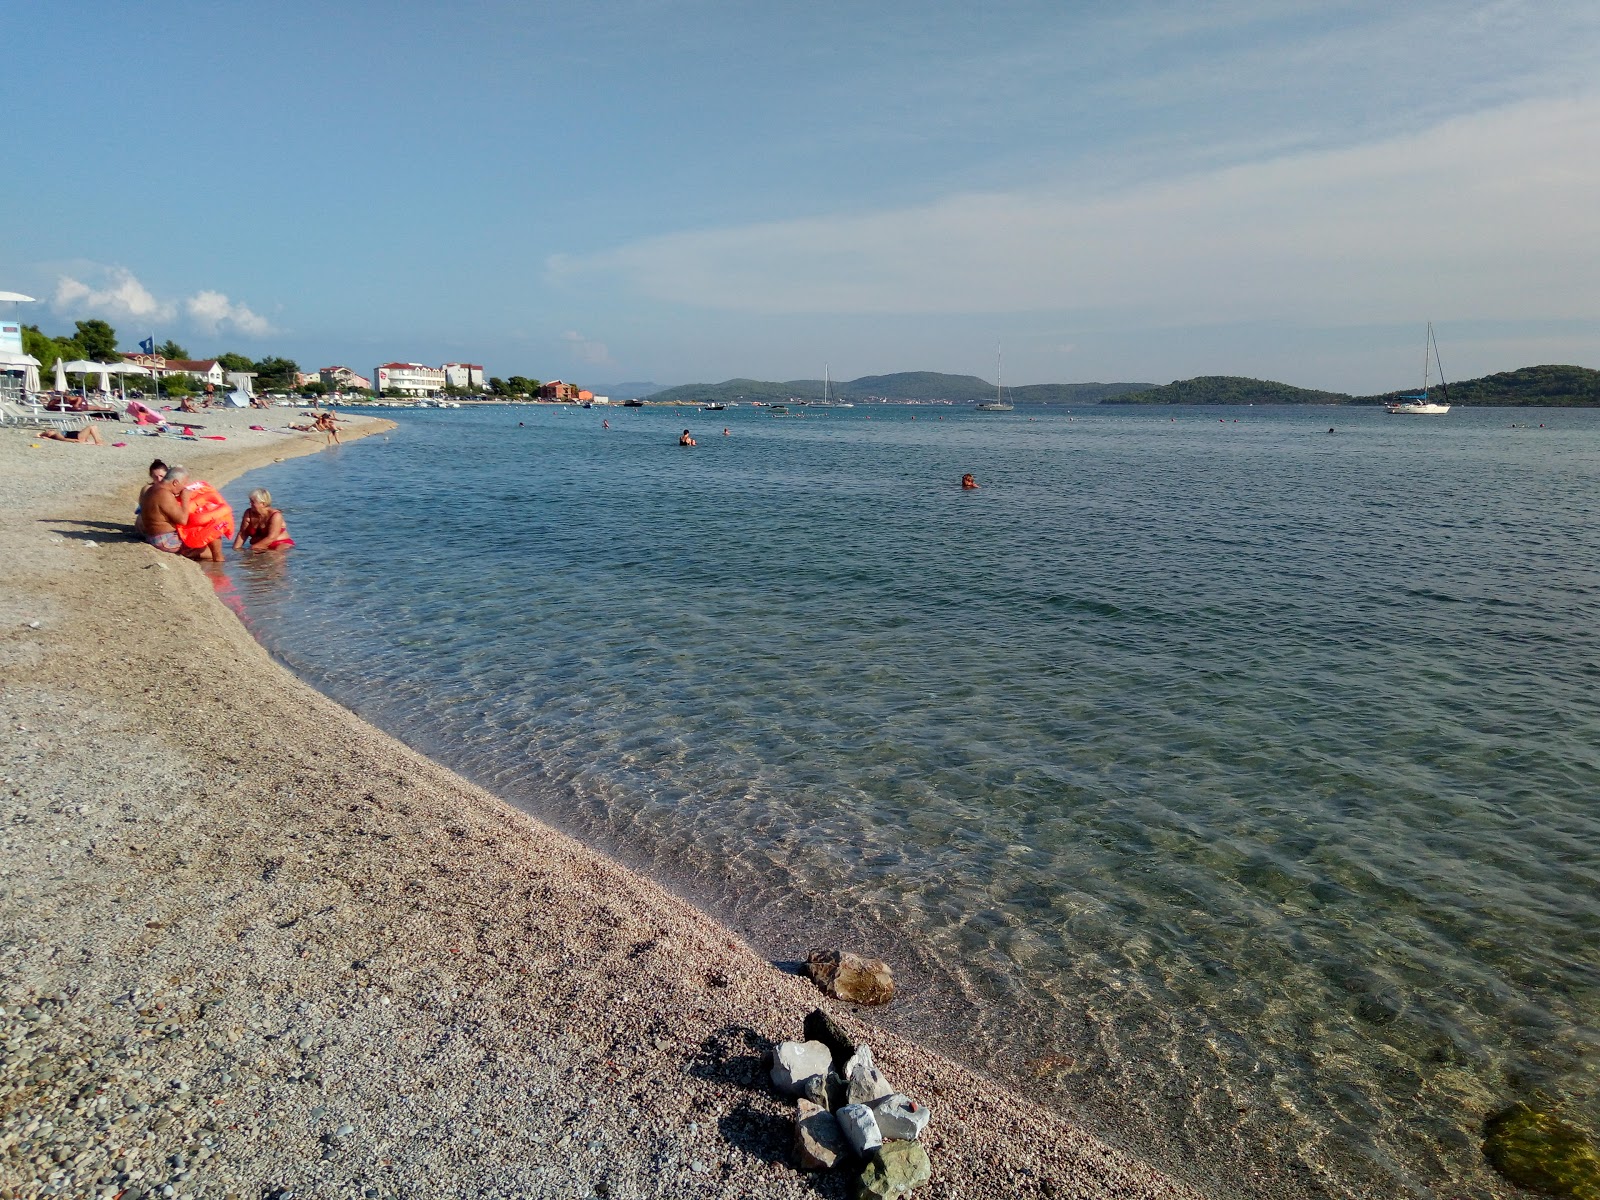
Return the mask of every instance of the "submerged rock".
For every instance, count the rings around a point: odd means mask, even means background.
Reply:
[[[882,1136],[872,1110],[863,1104],[851,1104],[842,1108],[835,1114],[838,1125],[846,1139],[857,1154],[864,1156],[882,1144]]]
[[[919,1104],[902,1094],[896,1093],[871,1102],[869,1106],[873,1112],[881,1133],[885,1140],[913,1141],[919,1139],[921,1133],[927,1126],[931,1113],[927,1106]]]
[[[843,1001],[870,1006],[887,1004],[895,994],[891,968],[884,961],[865,958],[848,951],[830,950],[813,950],[808,957],[806,972],[824,992]]]
[[[831,1053],[834,1067],[842,1076],[845,1072],[845,1065],[856,1050],[856,1044],[831,1015],[820,1009],[814,1009],[804,1018],[803,1033],[807,1040],[817,1041],[827,1045]]]
[[[831,1168],[837,1164],[847,1151],[848,1147],[840,1126],[832,1113],[802,1097],[798,1102],[798,1108],[793,1149],[797,1165],[803,1170],[818,1170]]]
[[[787,1041],[778,1044],[773,1053],[772,1080],[779,1090],[788,1095],[801,1095],[807,1093],[807,1081],[813,1077],[825,1077],[831,1066],[831,1055],[828,1047],[819,1042],[801,1042]]]
[[[1578,1200],[1600,1200],[1600,1154],[1584,1132],[1548,1113],[1519,1102],[1491,1118],[1486,1124],[1483,1153],[1495,1170],[1518,1186]]]
[[[920,1142],[891,1140],[886,1142],[873,1153],[858,1179],[855,1195],[857,1200],[890,1200],[903,1196],[931,1178],[931,1164],[926,1150]]]
[[[876,1067],[870,1046],[862,1044],[846,1064],[845,1075],[848,1104],[866,1104],[894,1094],[896,1090]]]

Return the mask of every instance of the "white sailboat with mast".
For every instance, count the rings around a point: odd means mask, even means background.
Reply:
[[[976,411],[987,412],[1008,412],[1014,410],[1014,405],[1005,399],[1001,382],[1001,350],[997,344],[997,365],[996,398],[992,401],[982,401],[975,406]]]
[[[831,395],[831,377],[829,365],[825,364],[824,396],[821,401],[812,401],[810,406],[829,408],[854,408],[853,403],[834,399]]]
[[[1385,411],[1391,415],[1442,415],[1449,412],[1448,393],[1432,325],[1429,321],[1426,332],[1424,354],[1424,381],[1420,393],[1412,395],[1402,395],[1394,401],[1385,404]],[[1430,367],[1437,364],[1439,373],[1439,385],[1444,398],[1444,403],[1431,402],[1429,398]]]

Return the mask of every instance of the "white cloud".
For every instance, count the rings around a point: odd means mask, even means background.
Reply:
[[[88,284],[74,275],[60,274],[53,298],[53,309],[68,315],[137,322],[141,327],[174,322],[181,312],[188,318],[190,328],[212,335],[225,323],[237,332],[251,336],[265,336],[277,332],[273,325],[246,305],[232,302],[225,293],[207,288],[197,292],[182,302],[158,298],[127,268],[88,263],[77,265],[73,270],[96,281]]]
[[[263,336],[275,332],[274,327],[265,319],[243,304],[232,303],[226,294],[213,290],[203,290],[185,300],[185,309],[195,326],[209,333],[215,333],[224,322],[240,332],[253,336]]]
[[[613,277],[628,290],[684,306],[769,313],[935,313],[1073,311],[1180,325],[1284,318],[1335,323],[1448,318],[1589,317],[1600,312],[1600,93],[1572,99],[1528,102],[1444,122],[1420,133],[1342,149],[1287,154],[1261,162],[1140,184],[1096,196],[1070,186],[966,194],[896,211],[786,221],[655,237],[593,256],[552,258],[548,272],[559,281]]]
[[[603,342],[587,338],[575,331],[568,331],[561,334],[561,339],[576,360],[591,365],[613,365],[607,345]]]
[[[163,321],[172,319],[175,307],[169,302],[160,301],[130,272],[120,266],[100,269],[101,281],[97,287],[63,274],[58,280],[52,306],[59,311],[87,313],[94,316],[149,321]]]

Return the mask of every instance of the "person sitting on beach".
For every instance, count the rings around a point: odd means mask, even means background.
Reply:
[[[179,406],[179,410],[186,413],[195,413],[199,411],[195,405],[192,397],[188,395],[184,395]]]
[[[967,473],[962,476],[961,481],[961,487],[964,489],[976,489],[979,487],[973,474]]]
[[[70,442],[75,442],[80,445],[84,444],[105,445],[97,430],[92,424],[80,429],[63,431],[46,429],[39,432],[37,436],[43,439]]]
[[[253,553],[293,547],[295,543],[289,535],[281,511],[272,507],[271,493],[266,489],[258,488],[249,493],[250,504],[241,517],[237,536],[232,545],[237,552],[250,543]]]
[[[693,446],[697,445],[696,441],[692,437],[689,429],[685,429],[680,436],[678,446]]]
[[[143,510],[150,492],[165,479],[168,467],[161,459],[152,460],[148,470],[150,482],[141,490],[138,505],[135,510],[134,532],[138,536],[144,536],[144,527]]]
[[[181,495],[182,486],[187,480],[187,470],[176,463],[166,468],[163,478],[147,488],[141,498],[140,533],[146,543],[165,553],[184,554],[185,549],[177,530],[187,517]]]

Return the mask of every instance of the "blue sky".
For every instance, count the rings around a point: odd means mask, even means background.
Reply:
[[[89,315],[111,320],[128,345],[150,332],[204,353],[286,354],[308,367],[401,360],[482,362],[490,372],[590,382],[818,378],[930,369],[991,377],[1000,343],[1008,382],[1159,381],[1225,372],[1361,392],[1418,383],[1424,321],[1435,321],[1448,373],[1457,379],[1544,361],[1600,367],[1600,8],[1584,3],[1037,3],[939,4],[936,0],[754,5],[713,0],[613,0],[561,6],[464,0],[456,5],[55,1],[27,13],[28,69],[0,82],[13,153],[1,211],[0,287],[40,297],[24,316],[54,333]]]

